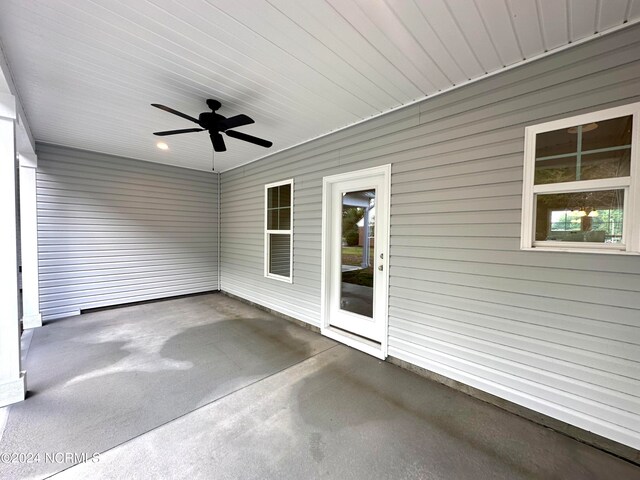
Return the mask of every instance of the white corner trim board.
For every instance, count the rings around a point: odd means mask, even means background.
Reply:
[[[16,163],[15,140],[16,105],[15,98],[8,94],[0,94],[0,223],[5,233],[0,238],[0,263],[3,267],[0,271],[0,304],[3,308],[0,312],[0,407],[23,400],[26,392],[25,373],[21,371],[21,354],[18,312],[17,222],[16,217]]]
[[[23,328],[28,329],[42,326],[42,317],[40,312],[39,295],[38,233],[37,218],[36,179],[37,157],[32,155],[19,154],[20,172],[19,176],[20,192],[20,229],[22,278]]]

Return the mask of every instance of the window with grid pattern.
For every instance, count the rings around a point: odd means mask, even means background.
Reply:
[[[266,277],[292,282],[292,234],[293,212],[293,179],[265,185],[265,264],[264,269]]]
[[[638,149],[640,103],[528,127],[525,134],[525,172],[523,196],[522,249],[552,249],[583,251],[640,253],[640,179]]]

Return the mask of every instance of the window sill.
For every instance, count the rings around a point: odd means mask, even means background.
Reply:
[[[285,277],[277,275],[269,274],[264,275],[264,277],[267,278],[287,283],[292,284],[293,282],[292,278],[290,277]]]
[[[551,252],[574,253],[603,254],[612,255],[640,255],[640,252],[622,250],[613,248],[604,248],[600,249],[592,248],[568,247],[548,246],[534,246],[532,247],[521,247],[521,251],[536,251]]]

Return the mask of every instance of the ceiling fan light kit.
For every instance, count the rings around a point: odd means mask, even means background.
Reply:
[[[226,146],[222,133],[234,138],[267,148],[273,146],[272,142],[250,135],[240,132],[231,129],[255,123],[253,119],[246,115],[242,114],[237,115],[227,118],[215,112],[222,106],[219,101],[212,99],[207,99],[206,104],[212,110],[209,112],[204,112],[200,113],[197,119],[193,117],[163,105],[159,104],[151,104],[152,106],[190,121],[199,125],[200,128],[194,128],[154,132],[154,135],[163,136],[208,131],[215,152],[222,152],[226,151]]]

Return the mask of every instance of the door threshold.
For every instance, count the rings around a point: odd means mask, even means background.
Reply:
[[[349,332],[337,327],[330,326],[321,328],[321,333],[325,336],[351,347],[373,356],[382,360],[386,358],[387,354],[383,350],[382,344],[366,338]]]

